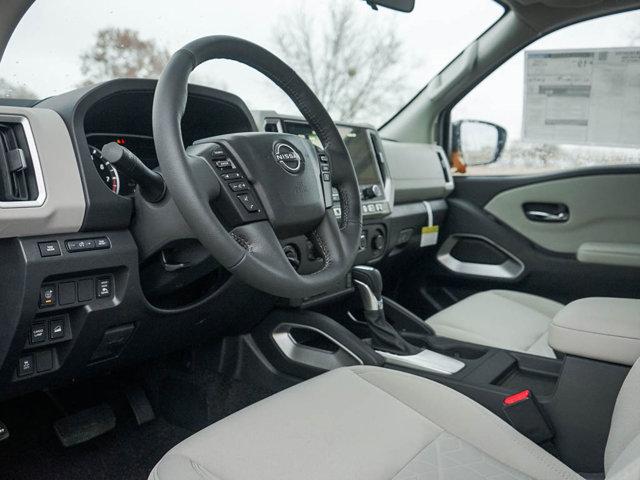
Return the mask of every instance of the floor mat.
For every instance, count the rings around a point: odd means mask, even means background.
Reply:
[[[55,407],[40,393],[3,405],[0,416],[7,424],[11,434],[10,438],[0,444],[0,480],[63,480],[78,479],[101,480],[146,480],[152,468],[167,451],[193,432],[173,425],[160,418],[140,427],[135,422],[132,415],[118,415],[116,427],[113,431],[76,447],[64,448],[55,436],[51,424],[56,412]]]

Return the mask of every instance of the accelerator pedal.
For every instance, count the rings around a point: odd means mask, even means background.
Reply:
[[[111,407],[108,404],[104,403],[97,406],[86,409],[72,415],[67,416],[55,421],[53,427],[57,436],[64,447],[71,447],[86,442],[95,438],[114,429],[116,424],[116,417]]]
[[[137,385],[131,385],[126,389],[125,393],[129,404],[134,414],[138,426],[140,426],[155,419],[155,414],[152,406],[143,388]]]

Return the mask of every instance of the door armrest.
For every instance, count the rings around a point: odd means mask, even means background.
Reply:
[[[628,243],[609,243],[590,242],[580,245],[577,254],[578,261],[589,263],[634,267],[640,267],[640,244]]]

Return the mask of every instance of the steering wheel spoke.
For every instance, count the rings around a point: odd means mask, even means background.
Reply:
[[[197,156],[205,162],[209,169],[205,183],[214,183],[219,186],[215,198],[210,198],[213,211],[222,218],[222,222],[230,229],[241,225],[266,220],[267,216],[264,204],[254,186],[246,165],[239,157],[233,148],[224,140],[225,136],[221,136],[199,140],[187,149],[187,153]],[[200,167],[203,174],[204,174],[204,167]]]

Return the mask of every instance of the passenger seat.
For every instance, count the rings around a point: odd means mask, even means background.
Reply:
[[[539,296],[508,290],[489,290],[471,296],[428,318],[426,322],[438,335],[462,341],[551,358],[557,358],[548,343],[548,331],[553,318],[565,305]]]

